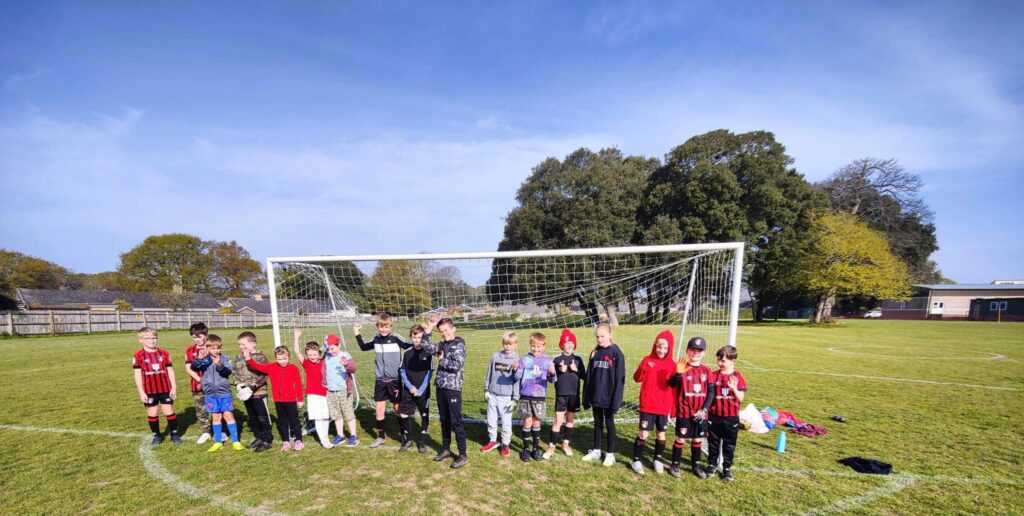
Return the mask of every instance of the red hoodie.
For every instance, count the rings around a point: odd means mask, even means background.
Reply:
[[[651,353],[642,359],[633,377],[636,382],[641,383],[639,401],[640,411],[652,414],[674,416],[676,407],[675,398],[675,390],[667,384],[676,371],[676,365],[673,357],[674,337],[671,331],[665,330],[658,335],[652,345]],[[658,339],[665,339],[668,343],[668,351],[664,358],[657,358],[656,348]]]
[[[250,369],[269,375],[273,398],[274,402],[303,402],[303,389],[301,376],[298,368],[292,363],[282,366],[276,362],[261,365],[250,358],[247,362]]]

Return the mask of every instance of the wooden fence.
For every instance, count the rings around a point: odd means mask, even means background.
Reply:
[[[27,335],[48,335],[136,330],[145,326],[161,329],[188,329],[193,323],[203,322],[210,328],[236,328],[245,329],[272,325],[270,314],[251,314],[204,312],[193,311],[183,312],[159,311],[80,311],[22,311],[0,312],[0,333]],[[308,315],[280,314],[282,326],[289,327],[294,319],[305,325],[314,325],[330,326],[336,322],[336,318],[330,314],[312,314]]]

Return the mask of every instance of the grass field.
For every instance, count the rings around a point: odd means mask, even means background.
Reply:
[[[181,360],[188,340],[185,332],[161,332],[161,343],[178,363],[178,418],[185,426],[186,444],[149,447],[143,409],[137,401],[129,363],[136,346],[133,334],[0,339],[0,513],[221,513],[225,511],[264,513],[532,512],[813,513],[847,511],[862,513],[1021,513],[1024,509],[1024,324],[855,320],[822,327],[786,322],[741,326],[739,366],[750,386],[746,401],[785,410],[830,430],[827,436],[810,439],[791,434],[786,454],[774,452],[775,434],[740,433],[734,483],[648,474],[640,478],[627,468],[636,425],[619,424],[619,463],[610,469],[579,461],[592,435],[586,425],[575,433],[575,457],[557,456],[549,462],[524,464],[515,457],[521,442],[514,438],[512,458],[478,454],[487,432],[483,425],[469,425],[470,465],[454,471],[414,451],[399,454],[392,439],[386,449],[368,450],[365,432],[372,428],[372,413],[360,411],[361,448],[325,450],[316,445],[289,454],[222,451],[214,455],[195,443],[194,415]],[[638,358],[647,352],[656,327],[624,327],[616,332],[632,372]],[[858,475],[835,461],[854,454],[894,464],[893,476]],[[482,363],[469,363],[466,414],[479,418]],[[465,335],[470,346],[497,349],[497,332]],[[357,353],[364,384],[372,374],[371,353]],[[257,331],[263,351],[271,348],[269,330]],[[833,413],[847,417],[847,425],[828,420]],[[430,427],[436,445],[439,424]]]

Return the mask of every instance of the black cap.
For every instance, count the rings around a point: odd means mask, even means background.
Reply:
[[[687,349],[706,350],[706,341],[701,337],[693,337],[688,341],[687,345]]]

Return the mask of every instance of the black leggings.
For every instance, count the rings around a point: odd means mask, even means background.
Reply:
[[[593,439],[593,449],[601,450],[601,437],[604,427],[607,427],[606,449],[604,451],[610,453],[614,453],[616,437],[616,430],[614,418],[616,412],[608,408],[593,407],[594,428]]]
[[[302,427],[299,419],[297,402],[275,402],[278,419],[278,430],[283,442],[287,442],[291,440],[302,441]]]

